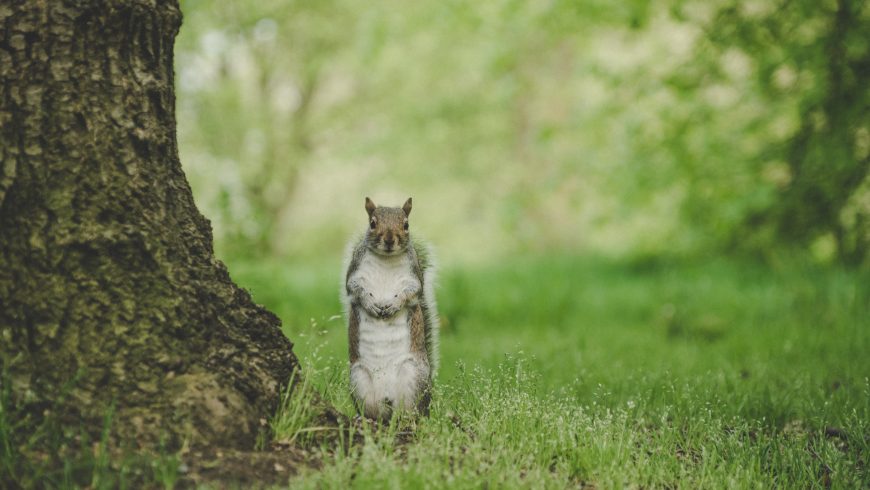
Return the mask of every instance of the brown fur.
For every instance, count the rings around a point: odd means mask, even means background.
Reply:
[[[422,307],[419,303],[413,307],[409,312],[409,324],[411,331],[411,351],[416,354],[420,362],[428,364],[426,346],[424,326],[424,315]],[[417,401],[417,411],[424,416],[428,416],[431,399],[430,386],[430,378],[417,380],[420,385],[420,394]]]
[[[349,343],[349,359],[351,364],[355,363],[359,358],[359,306],[353,305],[349,313],[349,325],[348,329]]]
[[[422,308],[419,303],[410,309],[408,313],[409,317],[409,321],[411,341],[411,351],[414,353],[419,354],[422,359],[426,359],[427,355],[426,351],[424,327],[424,321]]]

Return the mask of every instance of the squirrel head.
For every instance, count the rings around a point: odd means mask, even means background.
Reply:
[[[400,208],[378,206],[366,196],[365,206],[369,219],[366,241],[369,248],[380,255],[397,255],[405,251],[409,242],[409,223],[408,219],[412,206],[412,199],[408,198],[404,205]]]

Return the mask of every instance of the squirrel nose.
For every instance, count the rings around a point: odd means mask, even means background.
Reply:
[[[385,239],[384,242],[387,247],[392,247],[394,244],[394,239],[390,238],[391,239]]]

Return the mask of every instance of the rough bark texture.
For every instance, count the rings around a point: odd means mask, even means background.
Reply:
[[[242,449],[253,447],[263,421],[276,407],[281,386],[298,363],[276,317],[251,301],[249,294],[232,283],[224,265],[213,257],[211,225],[197,210],[178,159],[173,86],[173,42],[182,20],[177,0],[6,0],[0,4],[0,359],[17,404],[33,414],[44,414],[47,409],[67,423],[99,432],[109,406],[114,406],[113,437],[138,446],[215,445]]]

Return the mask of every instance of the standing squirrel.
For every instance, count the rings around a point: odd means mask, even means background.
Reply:
[[[348,322],[350,373],[350,387],[358,410],[368,418],[384,421],[389,419],[394,410],[411,411],[428,414],[432,384],[438,361],[438,323],[433,286],[435,275],[430,248],[411,239],[408,219],[413,205],[410,197],[401,208],[377,206],[366,196],[365,206],[369,219],[367,233],[349,244],[346,260],[347,266],[342,297]]]

